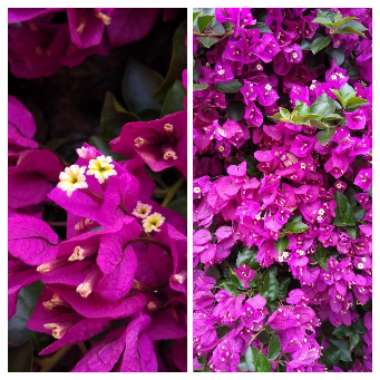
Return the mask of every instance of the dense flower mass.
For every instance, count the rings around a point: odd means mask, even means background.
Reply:
[[[200,371],[371,371],[372,216],[371,207],[372,77],[371,11],[367,9],[228,9],[198,10],[194,15],[194,188],[194,320],[193,324],[194,368]]]
[[[152,28],[160,14],[175,21],[164,30],[177,35],[178,44],[171,49],[177,56],[166,77],[138,61],[128,61],[126,71],[132,71],[132,80],[143,71],[131,93],[129,81],[124,76],[122,90],[126,108],[112,95],[106,93],[100,122],[102,132],[93,132],[91,144],[82,136],[67,148],[70,152],[68,158],[55,149],[54,124],[47,139],[42,138],[41,115],[14,96],[9,96],[8,158],[9,164],[9,234],[8,238],[9,268],[10,368],[15,357],[17,370],[32,357],[33,363],[26,370],[47,371],[52,370],[145,372],[168,371],[186,371],[186,304],[187,300],[186,243],[186,150],[185,71],[182,63],[187,61],[183,52],[185,24],[171,11],[143,9],[15,9],[9,11],[9,55],[12,83],[17,82],[19,77],[28,78],[52,75],[62,66],[77,65],[91,53],[107,53],[110,48],[142,39]],[[75,136],[78,132],[67,124],[65,134]],[[25,93],[20,95],[36,105]],[[28,88],[28,81],[23,81],[23,87]],[[149,114],[142,115],[149,108]]]

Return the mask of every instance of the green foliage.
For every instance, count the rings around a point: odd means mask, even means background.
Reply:
[[[279,356],[281,347],[279,337],[274,333],[273,333],[270,338],[269,342],[268,351],[268,359],[271,360],[276,360]]]
[[[10,346],[16,347],[24,344],[31,339],[32,333],[26,328],[26,324],[29,317],[34,309],[38,298],[42,290],[42,285],[39,281],[33,284],[26,287],[21,290],[18,296],[17,302],[16,313],[9,322],[8,327],[8,342]]]
[[[215,84],[215,88],[219,91],[226,93],[235,93],[239,91],[242,86],[242,84],[238,79],[234,79],[224,82],[222,82]]]
[[[308,230],[308,226],[304,223],[302,221],[302,217],[300,216],[296,216],[288,221],[288,223],[282,228],[281,233],[282,235],[291,233],[296,234],[302,233]]]
[[[344,17],[338,12],[335,13],[330,11],[323,10],[319,9],[317,17],[312,22],[317,23],[326,27],[329,29],[330,34],[356,34],[363,37],[365,36],[364,32],[367,30],[357,19],[356,17]]]
[[[182,85],[181,81],[178,80],[173,83],[172,87],[168,90],[163,103],[161,111],[161,115],[164,115],[182,110],[184,109],[185,92]]]
[[[243,103],[237,101],[233,101],[229,103],[227,109],[227,117],[234,120],[239,121],[243,118],[245,108]]]
[[[127,63],[122,81],[122,93],[124,101],[130,111],[140,115],[144,112],[149,111],[158,116],[161,110],[161,105],[155,96],[155,95],[163,82],[163,78],[160,74],[149,67],[132,58],[130,58]]]
[[[329,46],[331,42],[331,38],[328,36],[318,36],[312,41],[309,47],[310,51],[315,55],[322,50]]]
[[[183,69],[186,68],[187,62],[187,52],[185,43],[187,30],[186,25],[186,21],[180,24],[175,32],[173,37],[171,59],[170,58],[169,68],[165,77],[161,84],[156,91],[155,96],[159,99],[164,98],[166,94],[169,89],[174,83],[177,80],[181,77]]]
[[[339,90],[333,90],[333,92],[336,96],[339,102],[345,110],[352,111],[361,106],[367,104],[367,100],[359,97],[357,96],[354,88],[348,84],[346,84]]]
[[[342,227],[351,227],[356,225],[356,223],[354,215],[352,206],[349,201],[347,197],[341,192],[337,191],[335,194],[336,210],[336,216],[333,222],[335,226]]]
[[[128,111],[120,104],[112,93],[107,92],[105,98],[101,114],[100,121],[100,130],[99,134],[104,141],[109,141],[118,135],[120,132],[122,125],[130,121],[134,121],[138,120],[138,116]]]

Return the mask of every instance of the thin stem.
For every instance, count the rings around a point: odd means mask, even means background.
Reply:
[[[60,360],[66,355],[71,348],[71,346],[66,346],[61,349],[51,356],[40,360],[41,370],[41,372],[48,372],[55,367]]]
[[[184,182],[184,178],[180,178],[173,186],[169,188],[167,193],[162,203],[163,208],[164,207],[167,207],[170,203],[176,194],[179,189],[180,189]]]

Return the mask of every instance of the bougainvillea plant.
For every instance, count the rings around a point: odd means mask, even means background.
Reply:
[[[229,9],[200,9],[194,13],[194,319],[194,368],[199,371],[372,371],[371,300],[372,283],[371,246],[371,130],[372,68],[371,9]]]
[[[9,49],[10,79],[8,146],[9,170],[9,371],[186,371],[186,128],[186,79],[185,12],[178,10],[126,9],[14,9],[9,11]]]

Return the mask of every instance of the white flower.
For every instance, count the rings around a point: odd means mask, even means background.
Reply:
[[[146,218],[151,212],[152,210],[152,206],[148,204],[143,203],[139,201],[138,200],[137,204],[132,213],[135,216],[142,219]]]
[[[161,227],[165,221],[165,217],[159,213],[155,212],[146,217],[143,221],[143,228],[145,232],[145,233],[149,233],[153,231],[159,232]]]
[[[85,175],[86,167],[81,167],[75,164],[68,167],[66,167],[65,170],[60,173],[59,178],[59,183],[56,185],[70,197],[75,190],[79,189],[83,189],[88,187]]]
[[[112,157],[102,155],[90,160],[88,167],[87,173],[86,174],[90,175],[94,175],[100,184],[104,183],[110,176],[118,175],[114,168],[114,164],[112,164]]]

